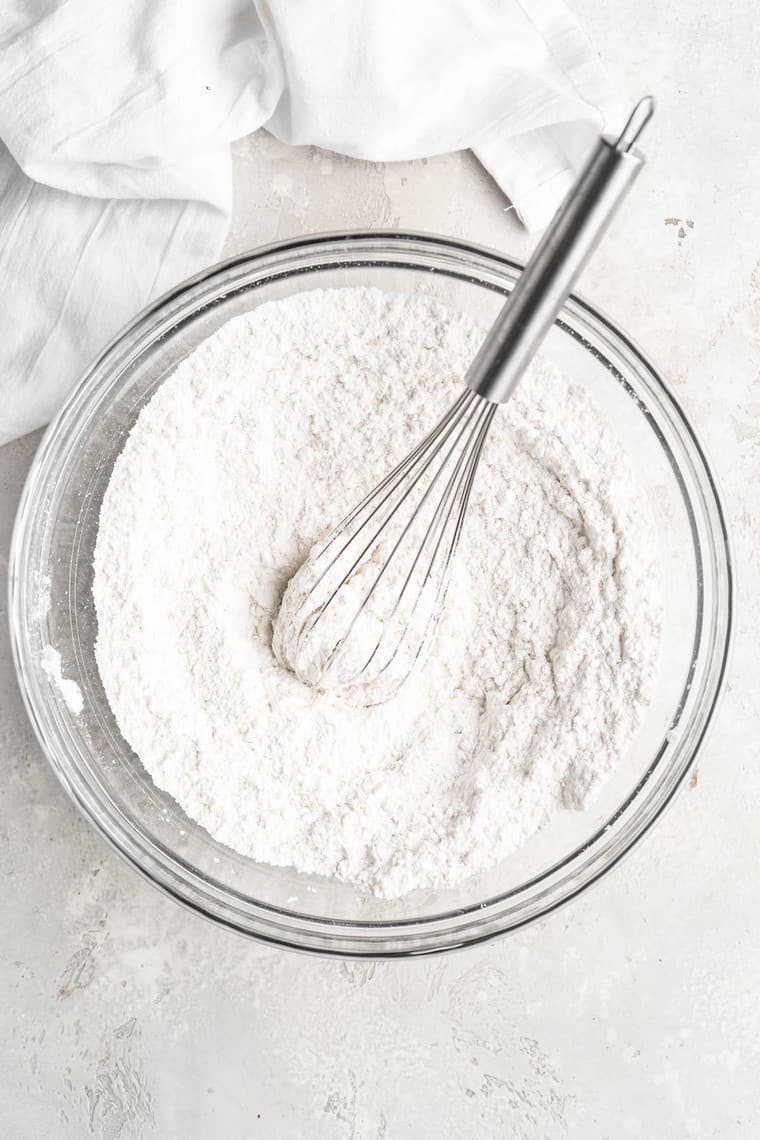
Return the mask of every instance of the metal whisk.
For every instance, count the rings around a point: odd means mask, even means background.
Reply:
[[[383,702],[395,693],[431,644],[444,605],[451,562],[457,547],[481,453],[497,406],[509,398],[645,160],[633,146],[654,111],[654,101],[648,96],[637,105],[617,141],[601,137],[585,167],[529,261],[466,376],[467,387],[430,433],[363,499],[313,552],[287,585],[274,631],[273,648],[277,658],[307,684],[325,689],[357,689],[362,704]]]

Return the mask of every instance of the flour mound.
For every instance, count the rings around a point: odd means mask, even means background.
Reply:
[[[363,288],[308,292],[263,306],[227,324],[182,362],[143,410],[114,468],[104,499],[94,559],[94,595],[98,618],[97,659],[106,693],[120,729],[154,780],[219,841],[258,861],[338,877],[380,896],[395,897],[419,887],[448,886],[496,864],[560,811],[581,808],[626,751],[653,688],[658,647],[658,596],[648,512],[618,439],[610,434],[590,398],[544,362],[536,363],[514,399],[496,414],[479,468],[443,617],[431,654],[391,701],[368,709],[303,684],[272,655],[272,629],[284,588],[312,547],[423,435],[455,399],[484,331],[430,299]]]

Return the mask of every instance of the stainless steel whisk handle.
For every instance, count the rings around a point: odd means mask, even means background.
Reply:
[[[654,99],[648,95],[638,103],[617,140],[601,137],[584,168],[551,222],[514,288],[467,374],[466,384],[481,396],[495,403],[503,403],[508,399],[548,331],[619,206],[645,162],[644,156],[632,147],[654,112]]]

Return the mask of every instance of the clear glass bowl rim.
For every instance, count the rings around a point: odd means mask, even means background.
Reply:
[[[273,243],[220,262],[178,285],[143,310],[109,343],[81,380],[45,433],[29,472],[18,509],[9,562],[9,614],[12,649],[22,695],[39,742],[66,791],[100,833],[135,868],[172,898],[220,925],[271,944],[333,956],[387,958],[427,954],[472,945],[532,922],[567,902],[603,876],[635,846],[664,811],[697,758],[713,720],[725,679],[731,642],[733,606],[733,574],[728,531],[715,479],[694,431],[662,376],[634,341],[593,305],[574,294],[567,302],[557,323],[605,364],[625,384],[624,374],[602,354],[605,347],[638,375],[676,431],[696,498],[687,496],[679,464],[670,461],[685,498],[697,547],[695,507],[707,538],[696,558],[701,565],[700,602],[705,573],[711,581],[709,614],[700,609],[692,672],[710,635],[700,681],[702,689],[684,733],[690,736],[679,757],[647,796],[639,798],[659,759],[658,753],[637,788],[593,836],[540,875],[503,894],[448,913],[391,922],[318,918],[259,902],[207,877],[145,832],[83,774],[74,757],[64,751],[43,690],[38,684],[25,624],[31,538],[38,493],[57,466],[93,393],[107,386],[109,374],[150,335],[155,340],[162,322],[173,328],[181,318],[239,289],[255,288],[246,279],[256,270],[264,281],[333,268],[386,267],[438,272],[507,294],[524,267],[519,261],[463,240],[416,232],[374,230],[319,234]]]

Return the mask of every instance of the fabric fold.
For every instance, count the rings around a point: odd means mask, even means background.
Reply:
[[[263,126],[286,143],[315,145],[363,159],[385,161],[418,158],[470,146],[510,198],[524,224],[538,229],[548,222],[599,126],[606,93],[595,57],[561,0],[421,0],[218,0],[205,6],[165,0],[17,0],[0,17],[0,255],[5,335],[0,346],[0,443],[40,425],[52,415],[94,355],[125,321],[161,292],[215,260],[224,242],[231,205],[228,143]]]

